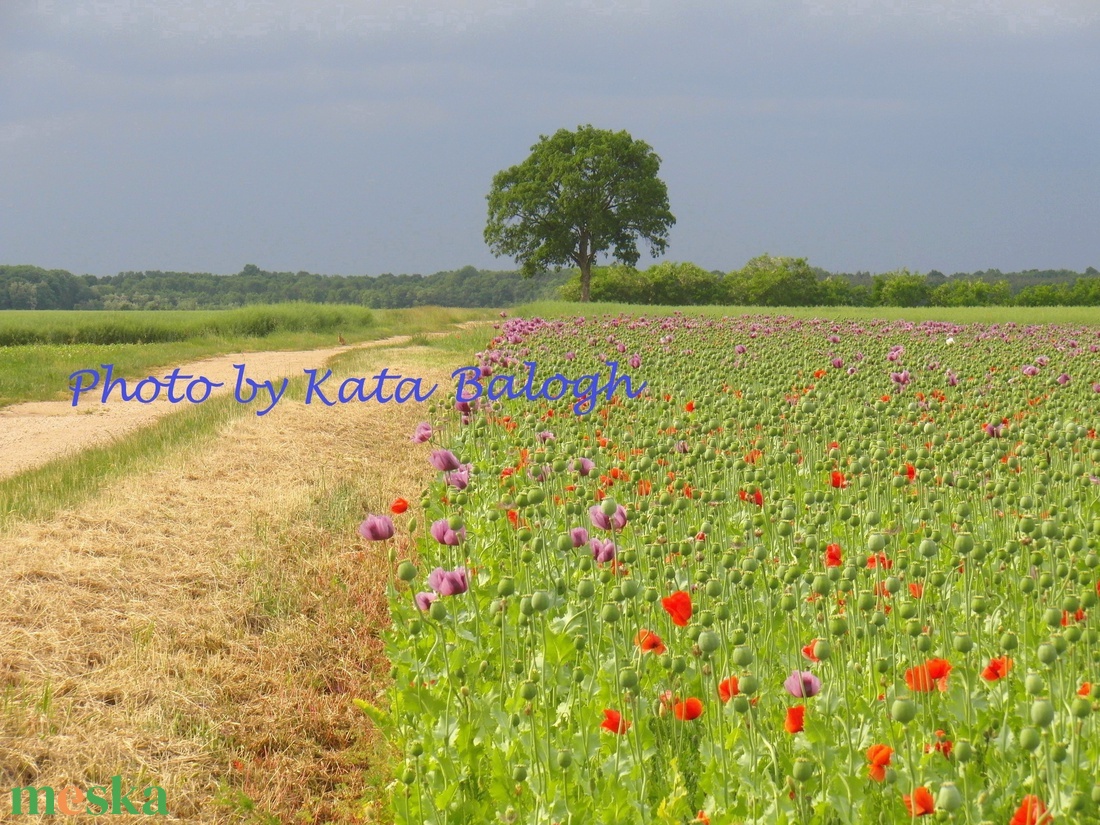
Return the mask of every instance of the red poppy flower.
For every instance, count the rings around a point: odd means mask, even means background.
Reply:
[[[642,496],[648,496],[652,490],[652,482],[645,479],[640,479],[637,485],[638,494]]]
[[[659,655],[666,652],[666,648],[659,636],[651,631],[641,628],[635,638],[635,644],[644,652],[652,652]]]
[[[916,476],[916,469],[914,465],[906,463],[906,475],[908,480],[911,481],[915,480]]]
[[[809,660],[815,663],[821,661],[814,655],[813,650],[818,640],[815,639],[802,648],[802,654]]]
[[[802,705],[788,707],[784,727],[787,732],[793,734],[804,730],[804,717],[806,708]]]
[[[763,455],[762,451],[755,448],[751,450],[743,457],[747,464],[755,464]]]
[[[924,786],[918,786],[912,795],[904,794],[903,801],[908,811],[911,818],[914,817],[933,814],[935,810],[935,806],[933,798],[929,790]]]
[[[1034,795],[1026,795],[1011,820],[1009,825],[1044,825],[1054,820],[1048,813],[1045,805],[1040,798]]]
[[[755,504],[759,507],[763,507],[763,496],[761,491],[757,490],[752,494],[752,498]]]
[[[409,508],[409,502],[403,498],[395,499],[390,508],[392,513],[399,514],[403,513]]]
[[[889,765],[894,750],[885,744],[874,744],[867,750],[866,754],[869,762],[868,771],[870,777],[876,781],[883,782],[885,779],[885,768]]]
[[[905,679],[910,690],[917,692],[930,692],[937,686],[941,692],[947,691],[947,681],[948,675],[952,669],[952,665],[944,659],[930,659],[925,663],[905,671]]]
[[[888,402],[891,400],[891,396],[889,394],[885,394],[879,399],[883,402]]]
[[[825,561],[825,567],[834,567],[841,566],[842,562],[842,547],[838,544],[830,544],[826,546]]]
[[[932,745],[925,745],[924,752],[928,753],[934,750],[942,753],[948,760],[953,749],[953,742],[946,738],[946,733],[942,730],[937,730],[935,733],[938,741]]]
[[[909,590],[912,597],[916,599],[922,598],[924,590],[923,584],[919,582],[914,582],[909,584]]]
[[[893,565],[892,560],[887,557],[884,552],[868,557],[866,565],[869,568],[881,567],[884,569],[891,569]]]
[[[695,405],[693,400],[688,402],[685,406],[685,411],[689,413],[695,411]]]
[[[1091,682],[1084,682],[1077,692],[1079,696],[1086,697],[1090,696],[1091,690]]]
[[[1078,622],[1084,621],[1086,617],[1085,612],[1079,607],[1072,615],[1067,611],[1063,611],[1061,622],[1061,626],[1068,626],[1071,618]]]
[[[735,676],[730,676],[719,683],[718,690],[720,698],[723,703],[729,702],[733,696],[739,695],[739,679]]]
[[[687,625],[692,615],[692,605],[690,595],[684,591],[677,591],[669,596],[662,599],[662,604],[664,608],[670,615],[674,624],[682,627]]]
[[[839,471],[833,471],[831,474],[831,486],[835,488],[847,488],[847,481],[843,473]]]
[[[982,672],[982,678],[991,682],[999,680],[1005,677],[1011,669],[1013,664],[1013,659],[1007,657],[993,658]]]
[[[621,718],[621,714],[617,711],[610,709],[604,709],[605,720],[601,723],[601,727],[614,733],[620,734],[624,734],[629,730],[631,723]]]
[[[509,521],[514,528],[518,526],[518,510],[511,509],[507,511],[507,517]]]
[[[704,810],[699,810],[695,819],[692,823],[697,823],[697,825],[711,825],[711,821]]]
[[[678,720],[685,721],[690,721],[695,719],[702,715],[704,708],[700,699],[693,697],[689,697],[685,702],[678,702],[673,706],[674,714]]]

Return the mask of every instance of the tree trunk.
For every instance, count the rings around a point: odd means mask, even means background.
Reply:
[[[581,302],[590,302],[591,259],[588,253],[588,237],[587,232],[582,232],[580,241],[579,262],[581,273]]]

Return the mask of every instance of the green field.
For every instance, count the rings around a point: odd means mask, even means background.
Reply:
[[[792,307],[776,308],[752,306],[685,306],[677,307],[611,303],[591,303],[586,305],[562,301],[544,301],[520,305],[513,312],[524,317],[556,317],[581,314],[592,315],[625,313],[636,314],[670,315],[676,312],[712,317],[751,315],[784,316],[798,318],[905,320],[915,322],[930,320],[958,323],[1013,323],[1020,325],[1061,323],[1100,325],[1100,307],[934,307],[912,308],[886,307]]]
[[[494,318],[493,310],[426,307],[396,310],[372,310],[357,306],[289,304],[219,311],[148,311],[120,312],[72,311],[0,311],[0,407],[24,401],[57,399],[66,395],[70,373],[112,362],[117,374],[129,377],[147,376],[152,369],[226,353],[271,350],[301,350],[336,346],[341,335],[349,344],[397,335],[439,331],[466,321]]]

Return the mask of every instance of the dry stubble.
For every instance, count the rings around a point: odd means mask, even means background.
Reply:
[[[377,700],[389,675],[378,633],[389,622],[385,599],[387,546],[361,542],[353,528],[370,511],[382,513],[396,495],[415,500],[431,475],[427,445],[411,444],[409,434],[427,412],[420,404],[349,404],[326,408],[287,399],[267,416],[239,418],[210,443],[149,473],[123,479],[96,500],[42,524],[18,524],[0,538],[0,565],[7,572],[0,608],[0,786],[102,784],[114,773],[138,787],[155,784],[165,788],[174,819],[198,823],[372,821],[376,813],[356,804],[370,781],[386,776],[387,754],[368,723],[351,705],[352,696]],[[445,371],[424,368],[405,350],[373,352],[373,363],[450,386]],[[275,819],[263,820],[241,806],[215,803],[240,792]]]

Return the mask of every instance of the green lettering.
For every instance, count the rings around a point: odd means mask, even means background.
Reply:
[[[98,816],[107,813],[109,809],[107,797],[107,789],[103,786],[92,786],[87,790],[86,795],[89,804],[86,812],[92,816]],[[94,807],[99,810],[93,810]]]
[[[147,815],[168,815],[167,809],[166,794],[164,789],[158,786],[153,786],[145,789],[144,793],[147,799],[142,808],[143,813]],[[156,808],[151,810],[151,806],[154,802],[155,796]]]
[[[121,778],[118,774],[111,778],[111,803],[110,814],[122,814],[125,807],[125,813],[134,815],[138,814],[138,810],[129,800],[129,794],[133,792],[133,788],[128,789],[123,795]]]
[[[39,807],[39,794],[44,793],[46,801],[45,815],[55,815],[55,805],[54,790],[50,787],[46,786],[39,788],[28,786],[26,787],[17,787],[12,789],[12,815],[23,815],[23,793],[26,792],[28,799],[28,814],[35,815],[40,814]]]

